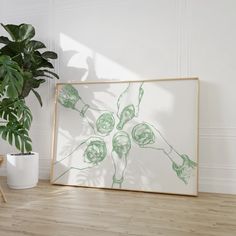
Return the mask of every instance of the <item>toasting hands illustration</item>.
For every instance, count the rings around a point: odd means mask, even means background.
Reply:
[[[179,154],[173,146],[171,146],[161,133],[160,131],[150,124],[143,122],[144,123],[137,124],[132,130],[132,137],[135,143],[139,145],[139,147],[144,148],[149,148],[161,151],[166,155],[171,162],[172,164],[172,168],[176,173],[179,178],[186,184],[187,184],[192,174],[192,170],[196,167],[196,163],[191,160],[190,159],[186,154]]]
[[[86,104],[80,96],[78,92],[72,85],[68,84],[67,83],[60,91],[58,99],[59,103],[65,107],[68,108],[72,109],[80,113],[80,116],[86,119],[88,123],[94,131],[94,133],[102,136],[106,136],[110,134],[110,133],[113,129],[115,125],[114,113],[109,111],[104,110],[100,110],[95,108],[90,107],[90,105]]]
[[[132,144],[129,133],[122,131],[127,126],[128,128],[132,127],[132,120],[134,117],[138,117],[140,103],[144,94],[143,83],[134,82],[129,84],[126,88],[120,95],[117,102],[117,111],[118,123],[115,128],[115,120],[113,112],[91,108],[89,104],[85,103],[80,96],[78,91],[72,85],[68,84],[63,86],[59,93],[58,102],[65,107],[77,111],[83,119],[86,119],[89,125],[97,136],[88,138],[88,139],[80,144],[69,154],[60,160],[54,163],[54,165],[65,162],[73,155],[76,159],[75,163],[73,160],[71,167],[58,176],[54,181],[59,179],[72,169],[83,170],[97,166],[107,157],[107,147],[105,142],[102,138],[116,132],[113,137],[112,142],[112,149],[111,156],[114,167],[114,174],[112,180],[112,187],[122,188],[122,185],[125,179],[125,172],[127,165],[127,160]],[[146,122],[142,122],[134,126],[131,133],[132,139],[140,148],[148,148],[160,151],[166,156],[171,163],[172,169],[180,180],[187,184],[197,164],[190,159],[188,155],[178,153],[176,149],[168,142],[160,131],[152,125]],[[119,130],[118,133],[115,129]]]
[[[143,83],[129,83],[128,87],[122,92],[118,99],[117,103],[117,107],[118,111],[117,110],[117,115],[119,119],[119,124],[118,122],[117,128],[118,130],[122,130],[127,122],[138,116],[139,110],[139,106],[144,93],[144,91],[142,87]]]

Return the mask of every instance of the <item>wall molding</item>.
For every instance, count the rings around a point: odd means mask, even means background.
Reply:
[[[218,126],[220,127],[200,127],[199,130],[199,137],[202,138],[216,138],[220,139],[229,138],[235,139],[236,137],[236,127],[224,127]]]
[[[223,193],[236,194],[236,178],[235,180],[236,172],[236,166],[222,165],[217,164],[219,165],[214,164],[212,165],[204,163],[199,165],[199,191],[202,192],[208,192]],[[224,177],[219,177],[222,176]]]
[[[216,178],[200,178],[199,181],[199,192],[208,192],[219,193],[236,194],[236,180],[232,179]]]
[[[211,166],[207,165],[199,165],[199,169],[208,169],[223,170],[235,170],[236,172],[236,165],[235,167],[229,166],[225,166],[215,165]]]

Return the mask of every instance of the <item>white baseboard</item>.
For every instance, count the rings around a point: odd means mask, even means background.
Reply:
[[[235,180],[221,179],[213,179],[201,178],[199,181],[199,192],[219,193],[228,194],[236,194],[236,182]]]

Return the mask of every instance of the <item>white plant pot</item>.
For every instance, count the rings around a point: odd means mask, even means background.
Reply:
[[[36,186],[38,182],[39,168],[39,157],[38,153],[32,152],[32,154],[28,155],[19,155],[7,154],[7,183],[10,188],[17,189],[22,189],[31,188]]]

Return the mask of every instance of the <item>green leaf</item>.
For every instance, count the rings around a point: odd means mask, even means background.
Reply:
[[[34,40],[32,40],[28,42],[27,46],[30,51],[34,51],[39,49],[46,48],[46,47],[42,42]]]
[[[46,52],[42,53],[42,57],[44,57],[46,59],[57,59],[57,54],[55,52],[51,51],[44,51]]]
[[[51,63],[44,59],[43,61],[42,59],[42,61],[39,68],[43,67],[48,68],[54,69],[53,68],[55,67],[51,64],[53,63]]]
[[[15,145],[18,150],[22,150],[21,145],[20,147],[19,137],[15,132],[14,136],[15,140]]]
[[[16,62],[17,64],[18,62],[18,65],[22,67],[24,64],[24,59],[22,55],[22,53],[18,53],[20,54],[15,54],[17,55],[12,56],[12,60]]]
[[[42,102],[42,101],[41,97],[38,92],[33,89],[32,90],[39,102],[42,108],[43,103]]]
[[[31,142],[32,141],[28,142],[26,140],[25,145],[25,150],[28,152],[32,151],[32,147]]]
[[[17,112],[14,108],[14,104],[16,101],[17,100],[12,100],[8,98],[5,98],[1,101],[0,106],[0,118],[5,120],[8,121],[13,121],[17,120]]]
[[[6,88],[6,94],[8,97],[15,98],[20,94],[23,86],[23,78],[21,72],[21,70],[16,62],[15,62],[8,56],[7,56],[3,55],[5,56],[0,56],[0,68],[1,78],[0,76],[1,81],[0,86],[0,92],[4,91]]]
[[[52,64],[46,59],[42,57],[41,53],[38,51],[33,51],[35,52],[31,55],[32,59],[31,60],[33,64],[32,65],[32,69],[35,70],[45,67],[46,68],[54,68]]]
[[[0,126],[0,134],[3,139],[7,141],[11,144],[13,145],[14,144],[18,150],[19,150],[23,153],[24,151],[28,152],[32,151],[32,142],[30,138],[28,133],[20,123],[16,121],[12,122],[7,122],[9,123],[5,126]],[[13,138],[14,136],[14,140]]]
[[[31,125],[32,121],[33,118],[30,110],[28,106],[27,107],[23,99],[20,100],[17,100],[14,104],[14,109],[17,113],[18,120],[21,125],[26,129],[29,130]]]
[[[4,130],[2,133],[2,137],[5,141],[6,140],[8,132],[7,134],[7,130]]]
[[[47,80],[43,79],[36,79],[32,77],[31,78],[25,79],[24,84],[21,95],[19,96],[22,98],[23,98],[27,97],[31,90],[35,88],[37,88],[43,83]]]
[[[8,140],[9,144],[12,145],[13,139],[13,132],[11,131],[9,131],[9,135]]]
[[[0,49],[0,50],[2,53],[3,54],[8,55],[12,57],[16,55],[16,54],[23,53],[23,52],[25,48],[25,41],[19,41],[21,42],[16,41],[18,42],[9,42],[7,45]]]
[[[22,41],[26,39],[30,39],[34,37],[35,35],[35,31],[34,27],[30,24],[21,24],[19,28],[19,40]]]
[[[48,73],[52,75],[58,79],[59,79],[59,76],[55,73],[49,70],[43,69],[45,70],[37,70],[37,72],[39,75],[40,76],[48,76],[44,73]]]
[[[5,30],[9,33],[12,39],[12,40],[16,41],[19,37],[19,26],[17,25],[9,24],[7,25],[1,24]]]
[[[0,43],[5,44],[7,44],[11,42],[7,37],[1,36],[0,37]]]
[[[9,33],[13,41],[22,41],[27,39],[28,40],[34,37],[35,33],[35,30],[33,26],[29,24],[22,24],[18,25],[10,24],[7,25],[1,24],[5,30]]]
[[[12,57],[13,57],[17,54],[19,54],[12,49],[8,47],[8,45],[5,46],[0,49],[0,54],[5,55]]]

